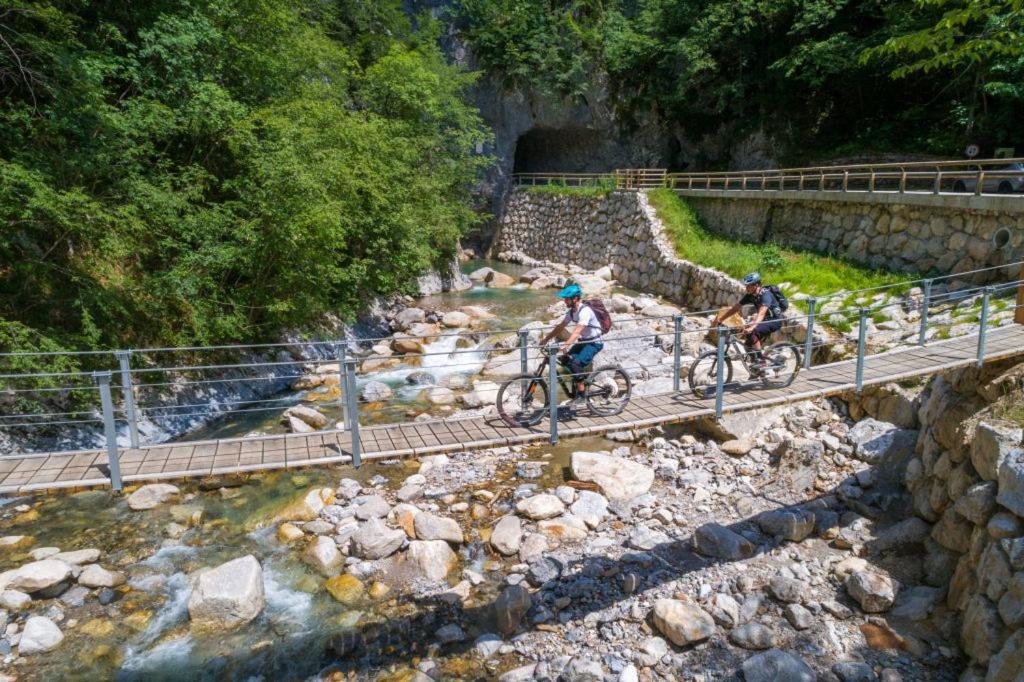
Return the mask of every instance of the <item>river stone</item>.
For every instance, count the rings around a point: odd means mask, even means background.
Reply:
[[[1024,624],[1024,572],[1017,572],[1010,581],[1005,592],[998,601],[998,611],[1004,623],[1011,628],[1018,628]]]
[[[657,630],[678,646],[684,646],[705,640],[712,636],[715,631],[715,624],[712,616],[695,604],[675,599],[660,599],[655,602],[653,610],[653,622]]]
[[[734,644],[743,648],[753,650],[760,650],[769,649],[773,644],[774,639],[772,631],[768,627],[756,622],[752,622],[737,627],[732,630],[729,635],[729,640]]]
[[[522,539],[522,523],[518,516],[509,515],[500,519],[493,529],[489,541],[491,545],[496,551],[505,556],[510,556],[519,551]]]
[[[755,444],[753,440],[748,438],[730,439],[720,444],[719,449],[725,454],[737,457],[747,455],[753,448]]]
[[[427,371],[422,371],[411,372],[406,378],[406,384],[422,386],[432,385],[436,383],[433,374]]]
[[[179,493],[178,487],[170,484],[160,483],[149,484],[144,485],[129,495],[127,501],[128,507],[135,511],[152,509],[162,504],[178,497]]]
[[[586,538],[588,530],[586,524],[580,519],[571,514],[564,514],[553,519],[549,519],[541,520],[538,524],[539,530],[547,536],[560,541],[578,541]]]
[[[1018,428],[1008,428],[1004,426],[991,424],[983,421],[979,423],[975,430],[971,444],[970,459],[979,476],[986,481],[993,481],[997,479],[1001,463],[1013,448],[1022,441],[1022,430]]]
[[[803,596],[808,590],[808,585],[803,581],[782,575],[775,575],[770,580],[768,587],[771,596],[780,601],[786,603],[797,603],[801,601]]]
[[[529,533],[524,535],[519,551],[519,559],[524,562],[529,562],[541,556],[550,548],[546,537],[541,533]]]
[[[516,512],[532,520],[540,520],[552,518],[561,515],[565,510],[565,505],[559,498],[554,495],[548,494],[539,494],[519,501],[516,505]]]
[[[373,495],[367,497],[355,506],[355,517],[360,520],[385,518],[391,510],[390,504],[380,495]]]
[[[883,612],[891,608],[896,598],[897,586],[893,579],[883,574],[867,570],[851,572],[844,583],[848,592],[861,606],[864,611],[870,613],[876,613]]]
[[[382,402],[389,399],[394,395],[392,390],[386,383],[371,380],[365,383],[360,392],[360,399],[364,402]]]
[[[463,312],[457,311],[452,311],[444,314],[441,320],[442,325],[449,328],[459,328],[469,326],[471,319],[469,315]]]
[[[439,386],[430,388],[425,391],[426,398],[434,405],[451,405],[455,403],[456,397],[453,391],[448,388]]]
[[[971,544],[971,537],[974,529],[973,525],[956,511],[953,505],[946,510],[932,529],[931,538],[944,547],[960,554],[969,552]]]
[[[420,457],[420,465],[418,470],[418,474],[425,475],[433,471],[442,472],[450,462],[450,458],[446,455],[441,454],[437,455],[431,455]]]
[[[389,514],[388,520],[396,524],[402,528],[410,539],[416,539],[415,522],[415,517],[424,512],[412,504],[402,503],[395,506]]]
[[[88,549],[59,552],[48,557],[54,560],[62,561],[71,565],[82,565],[96,562],[100,558],[101,554],[100,549],[90,548]]]
[[[815,515],[809,511],[801,509],[782,509],[765,512],[759,515],[756,520],[762,531],[769,535],[799,543],[814,531],[816,522]]]
[[[202,629],[228,629],[243,625],[254,619],[263,609],[265,605],[263,574],[260,564],[253,555],[246,555],[232,560],[211,569],[200,572],[195,578],[192,593],[188,602],[188,609],[193,625]]]
[[[1001,511],[993,514],[986,527],[989,536],[995,539],[1002,539],[1015,537],[1024,534],[1024,523],[1014,514],[1005,511]]]
[[[645,551],[652,550],[658,547],[667,545],[672,541],[670,537],[662,531],[643,525],[639,525],[634,528],[628,539],[628,546],[632,548]]]
[[[843,682],[874,682],[878,679],[872,668],[869,664],[858,661],[841,661],[832,666],[831,671]]]
[[[464,543],[463,533],[459,525],[455,520],[435,515],[428,512],[422,512],[414,517],[414,525],[416,536],[419,540],[441,540],[457,544]]]
[[[484,280],[487,286],[491,288],[508,288],[517,283],[514,278],[506,274],[495,271],[492,271],[487,274]]]
[[[327,426],[329,422],[328,418],[316,409],[302,405],[295,405],[285,410],[284,415],[288,417],[293,417],[300,420],[309,426],[315,429],[321,429]]]
[[[328,592],[336,601],[349,606],[356,604],[362,599],[365,591],[363,583],[356,577],[348,573],[344,573],[328,579],[323,585]]]
[[[998,475],[998,493],[996,499],[998,503],[1018,516],[1024,517],[1024,449],[1016,448],[1008,453],[1000,465]]]
[[[712,598],[709,605],[710,613],[715,621],[724,627],[729,628],[735,627],[740,621],[740,605],[733,597],[725,593],[716,593]]]
[[[771,649],[750,657],[743,662],[742,667],[745,682],[813,682],[817,679],[812,669],[800,658],[788,652],[777,649]]]
[[[813,614],[806,608],[799,604],[791,603],[786,606],[783,611],[785,617],[794,629],[801,631],[809,628],[813,623]]]
[[[82,572],[77,579],[79,584],[89,588],[116,587],[126,582],[126,576],[118,571],[111,571],[103,568],[97,564],[90,564],[84,568]]]
[[[352,551],[354,555],[364,559],[374,560],[389,556],[398,550],[404,542],[406,535],[403,530],[389,528],[379,519],[372,519],[363,523],[351,538]]]
[[[520,621],[530,608],[532,603],[530,595],[526,588],[521,585],[512,585],[505,588],[494,602],[497,629],[503,635],[511,635],[518,629]]]
[[[571,454],[571,469],[574,478],[581,481],[596,483],[601,489],[605,496],[613,500],[629,500],[648,492],[654,480],[654,469],[627,459],[603,453],[577,451]]]
[[[990,659],[986,678],[986,682],[1018,682],[1024,678],[1024,629],[1020,629],[1008,638],[999,652]]]
[[[6,609],[12,611],[19,611],[28,607],[32,601],[31,597],[27,594],[18,590],[8,589],[4,589],[0,594],[0,608]]]
[[[395,326],[401,330],[407,330],[414,324],[423,322],[426,316],[424,310],[416,307],[410,307],[399,312],[395,317]]]
[[[961,631],[962,645],[965,652],[980,665],[986,665],[991,657],[1001,649],[1007,633],[996,607],[987,597],[976,593],[967,603],[964,613]]]
[[[729,561],[733,561],[748,558],[753,555],[754,548],[752,544],[742,536],[717,523],[707,523],[697,528],[694,533],[693,540],[696,551],[704,555]]]
[[[590,491],[580,491],[577,499],[571,505],[570,509],[573,514],[585,522],[589,528],[596,529],[600,524],[609,514],[608,507],[608,501],[603,495]]]
[[[276,513],[272,520],[273,522],[292,521],[306,522],[315,520],[323,509],[335,501],[335,492],[329,488],[311,488]]]
[[[30,593],[36,592],[59,585],[68,579],[72,573],[72,569],[70,565],[62,561],[53,559],[46,559],[26,564],[11,572],[7,585],[8,588]]]
[[[282,420],[283,422],[288,428],[289,433],[298,434],[311,433],[315,431],[316,429],[297,417],[285,415]]]
[[[420,354],[424,352],[423,344],[417,339],[403,337],[392,340],[391,348],[395,353],[402,354]]]
[[[12,535],[0,537],[0,551],[11,551],[24,548],[30,546],[34,541],[33,536],[19,535]],[[33,558],[41,559],[47,557],[43,556],[37,557],[33,556]]]
[[[58,647],[65,638],[59,627],[51,619],[41,616],[29,616],[21,633],[18,648],[20,655],[25,655],[49,651]]]
[[[861,461],[873,464],[888,460],[898,461],[913,454],[917,437],[917,431],[909,429],[900,429],[894,425],[871,418],[867,418],[855,424],[850,430],[847,437],[854,446],[854,456]]]
[[[985,525],[996,507],[997,485],[992,481],[977,484],[967,489],[965,493],[957,500],[954,506],[958,513],[975,524],[981,526]]]
[[[340,552],[335,541],[328,537],[322,535],[313,538],[307,546],[302,555],[303,561],[310,565],[323,575],[329,577],[335,575],[344,562],[344,557]]]

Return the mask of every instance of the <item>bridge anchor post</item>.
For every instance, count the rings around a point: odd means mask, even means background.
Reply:
[[[813,336],[816,307],[816,299],[812,297],[807,300],[808,308],[808,313],[806,327],[806,334],[804,352],[804,369],[810,369],[812,365],[813,341]]]
[[[987,287],[983,290],[977,350],[977,367],[982,367],[984,363],[985,345],[988,322],[990,303],[991,287]]]
[[[356,368],[357,364],[355,360],[346,360],[344,372],[345,378],[344,395],[347,406],[348,426],[351,436],[352,465],[358,468],[361,464],[361,446],[359,430],[358,408],[356,400]]]
[[[860,308],[859,313],[859,319],[858,342],[856,362],[856,373],[855,377],[856,393],[861,394],[863,387],[863,375],[866,345],[867,317],[868,312],[866,308]]]
[[[673,391],[677,393],[680,391],[681,377],[681,346],[682,324],[682,316],[677,314],[674,318],[673,366]]]
[[[123,487],[119,466],[119,456],[116,438],[116,426],[114,417],[110,386],[112,374],[109,370],[100,372],[93,372],[93,378],[97,385],[100,395],[102,412],[111,485],[114,491],[121,491]]]
[[[553,343],[548,346],[547,351],[549,358],[548,368],[549,370],[549,398],[550,444],[557,444],[559,439],[558,432],[558,406],[556,396],[558,386],[557,367],[557,358],[558,346]],[[576,379],[574,375],[570,380],[574,386]]]
[[[723,413],[724,394],[725,356],[725,328],[720,326],[717,331],[717,355],[716,378],[716,393],[715,410],[716,420],[721,420]]]

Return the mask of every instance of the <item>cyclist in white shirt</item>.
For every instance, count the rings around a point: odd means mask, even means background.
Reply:
[[[583,293],[578,284],[570,284],[559,292],[558,297],[564,300],[567,307],[567,311],[562,321],[547,335],[541,340],[540,345],[544,346],[551,339],[558,335],[571,324],[575,325],[567,340],[560,346],[561,356],[558,361],[573,373],[575,393],[573,399],[578,400],[583,397],[585,390],[585,367],[591,364],[598,353],[603,349],[601,324],[593,310],[582,302]]]

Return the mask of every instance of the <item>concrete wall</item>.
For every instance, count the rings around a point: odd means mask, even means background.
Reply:
[[[537,260],[575,264],[588,269],[596,269],[611,264],[615,278],[626,287],[662,296],[691,310],[711,309],[735,302],[744,290],[741,283],[717,271],[677,258],[664,233],[662,225],[643,193],[619,192],[597,197],[536,193],[525,190],[514,190],[498,227],[492,252],[504,260],[517,260],[516,255],[521,254]]]
[[[952,274],[1024,260],[1024,197],[960,196],[913,194],[771,191],[736,191],[683,190],[679,192],[694,208],[711,231],[750,242],[775,242],[785,246],[832,254],[873,267],[922,273]],[[996,248],[992,238],[1000,228],[1007,228],[1010,240],[1004,248]],[[1006,278],[1004,273],[993,272],[975,279],[980,282]]]

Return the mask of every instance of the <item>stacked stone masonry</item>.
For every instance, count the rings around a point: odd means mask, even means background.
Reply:
[[[597,197],[546,194],[515,190],[510,198],[500,224],[492,250],[495,254],[522,255],[535,260],[571,263],[593,271],[611,263],[614,277],[624,286],[661,296],[694,310],[710,309],[733,303],[743,292],[742,283],[717,271],[677,258],[660,221],[643,192],[617,192]]]
[[[954,274],[1019,261],[1024,257],[1024,212],[1018,211],[969,209],[957,206],[936,206],[864,201],[819,201],[804,199],[694,196],[684,192],[686,201],[695,209],[709,229],[716,233],[754,243],[774,242],[784,246],[833,254],[875,268],[922,273]],[[1010,240],[999,248],[992,239],[1002,227]]]

